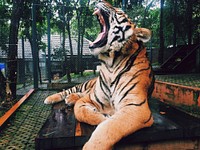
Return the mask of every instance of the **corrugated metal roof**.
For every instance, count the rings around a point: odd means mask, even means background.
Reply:
[[[61,47],[61,40],[62,40],[60,35],[51,35],[51,54],[53,54],[53,50],[54,48],[58,48]],[[27,39],[24,42],[25,54],[25,58],[32,58],[32,53],[30,43]],[[88,40],[84,38],[83,47],[83,55],[91,55],[89,49],[89,44]],[[73,55],[77,55],[77,49],[78,45],[77,44],[78,38],[72,38]],[[19,39],[18,42],[18,58],[22,58],[22,39]],[[6,57],[6,53],[0,49],[0,58],[4,58]],[[69,40],[70,39],[66,38],[66,47],[65,45],[66,50],[70,50],[69,44]],[[44,36],[42,39],[43,42],[47,45],[48,41],[47,43],[47,36]],[[40,51],[39,52],[39,58],[42,58],[42,55],[44,55],[44,52]],[[46,49],[46,54],[47,52],[47,47]],[[70,53],[69,54],[70,56]]]

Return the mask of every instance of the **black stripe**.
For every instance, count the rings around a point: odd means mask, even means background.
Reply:
[[[116,59],[120,57],[122,53],[121,54],[122,47],[119,51],[115,51],[114,54],[114,55],[113,61],[111,66],[112,68],[115,63],[116,60],[118,60]],[[120,60],[119,64],[121,62]]]
[[[105,61],[101,61],[105,66],[108,71],[110,72],[108,73],[113,73],[113,71],[111,71],[109,66],[107,65]]]
[[[113,42],[118,40],[120,37],[121,36],[115,36],[111,42],[110,44],[111,46]]]
[[[144,122],[144,124],[148,123],[151,119],[152,118],[152,114],[151,112],[150,116],[147,121]]]
[[[75,86],[75,92],[73,93],[80,92],[80,90],[82,87],[82,85],[78,85],[80,86]]]
[[[69,94],[73,93],[72,89],[73,91],[73,88],[69,89],[68,90]]]
[[[99,76],[101,91],[102,90],[104,94],[105,95],[107,96],[107,98],[111,97],[109,96],[110,94],[110,90],[106,83],[104,81],[101,74]],[[109,95],[107,94],[108,93],[104,91],[103,87],[106,88],[107,91],[108,91]],[[104,75],[103,76],[105,79]]]
[[[93,84],[90,85],[90,87],[94,87],[95,86],[97,79],[96,77],[95,81],[96,79],[95,83],[94,81]],[[93,79],[93,80],[94,80],[95,79]]]
[[[118,69],[123,68],[123,66],[122,66],[125,61],[126,63],[126,60],[124,59],[120,61],[119,62],[116,66],[118,66],[114,69],[116,70],[120,70]],[[124,55],[123,57],[125,57]],[[121,50],[120,49],[120,51],[121,51]]]
[[[141,69],[134,74],[137,74],[143,71],[149,70],[151,67],[149,65],[147,68]]]
[[[137,55],[134,53],[134,55],[133,53],[127,62],[126,61],[125,68],[121,70],[115,79],[111,84],[112,87],[114,84],[118,84],[118,82],[122,74],[123,74],[131,69],[132,65],[135,60]]]
[[[126,18],[124,18],[120,23],[128,22],[128,19]]]
[[[94,96],[97,102],[101,105],[102,109],[104,109],[104,105],[99,99],[96,94],[96,93],[95,91]]]
[[[133,54],[131,56],[127,62],[126,61],[125,67],[126,68],[122,69],[115,79],[111,84],[111,86],[116,82],[117,85],[119,81],[119,79],[121,76],[121,75],[130,70],[137,56],[140,52],[142,49],[141,45],[142,44],[138,43],[139,47],[137,51]]]
[[[150,86],[148,90],[148,98],[150,98],[154,89],[154,86],[155,80],[154,76],[152,76],[152,80]]]
[[[84,83],[80,84],[79,84],[75,86],[70,89],[71,91],[69,92],[73,93],[82,92],[84,90],[82,90]]]
[[[113,33],[117,34],[121,31],[122,32],[123,27],[119,26],[114,27],[118,29],[115,33],[114,31]]]
[[[128,22],[128,19],[123,16],[125,18],[121,21],[119,21],[116,14],[115,14],[114,18],[115,17],[118,24],[120,24],[124,22]],[[119,18],[120,20],[120,17]]]
[[[89,81],[88,81],[84,83],[84,90],[88,89],[88,86],[87,88]]]
[[[142,71],[149,70],[149,66],[148,68],[142,69],[135,73],[134,78],[131,79],[133,79],[137,78],[140,74],[137,74]],[[137,83],[139,83],[139,81],[137,82],[133,85],[134,87],[131,87],[128,91],[127,90],[125,94],[120,101],[127,95],[129,91],[135,87]],[[153,92],[153,89],[150,91],[148,92]],[[128,84],[127,83],[127,85],[128,85]],[[125,87],[125,86],[124,85],[124,87]],[[116,88],[116,87],[115,86],[115,88]]]
[[[138,75],[134,75],[131,79],[132,80],[127,81],[129,82],[127,83],[122,87],[120,92],[118,93],[120,94],[124,88],[128,85],[130,84],[128,83],[131,83],[134,79],[138,77]],[[116,87],[115,86],[115,88],[116,88]],[[115,89],[114,90],[115,92]]]
[[[123,96],[119,102],[120,103],[123,99],[128,93],[128,92],[134,88],[139,82],[140,81],[137,82],[128,90],[126,92]],[[141,74],[137,74],[140,72],[145,70],[149,70],[149,66],[148,68],[142,69],[135,73],[135,75],[139,76]],[[151,93],[153,90],[152,88],[152,90]],[[150,92],[150,91],[149,90],[149,92]]]
[[[111,21],[113,22],[114,21],[114,17],[112,15]]]
[[[103,76],[102,79],[108,79],[104,76],[104,75],[102,70],[101,69],[99,75]],[[106,80],[104,81],[106,84]],[[109,88],[109,87],[108,86],[108,88]]]
[[[79,108],[86,106],[85,104],[81,105],[80,104]]]
[[[126,26],[126,27],[124,31],[126,31],[130,29],[132,27],[130,25]]]
[[[104,60],[98,59],[100,62],[101,63],[105,65],[106,65],[106,62]],[[101,53],[102,55],[104,54],[102,53]]]
[[[135,87],[139,82],[139,81],[135,83],[134,84],[134,85],[130,87],[130,89],[126,91],[126,92],[123,96],[118,103],[120,103],[124,98],[125,97],[126,97],[129,92],[134,88],[135,88]]]
[[[145,104],[146,100],[145,98],[145,100],[138,104],[132,103],[130,103],[124,106],[133,106],[131,105],[138,106],[143,106],[141,105]]]

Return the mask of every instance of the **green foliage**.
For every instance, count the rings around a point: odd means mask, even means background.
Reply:
[[[10,8],[11,6],[6,2],[2,3],[4,2],[0,3],[0,46],[2,50],[6,51],[8,47],[7,43],[8,45],[9,29],[10,18],[11,12]]]
[[[133,5],[127,8],[126,11],[128,15],[131,19],[136,25],[138,27],[142,27],[150,29],[152,32],[152,38],[153,38],[152,42],[152,46],[154,47],[158,47],[159,42],[158,44],[157,38],[159,37],[159,21],[160,9],[154,5],[157,3],[151,3],[147,5],[138,5],[138,2],[137,5]]]
[[[79,33],[89,40],[93,41],[96,37],[100,31],[100,27],[98,22],[95,16],[92,16],[93,8],[89,9],[88,6],[88,0],[52,0],[51,4],[48,5],[50,1],[44,0],[46,1],[35,0],[37,5],[36,13],[37,29],[37,42],[40,49],[45,50],[47,46],[41,42],[42,36],[47,35],[47,13],[50,12],[51,14],[51,33],[54,34],[62,33],[63,26],[70,27],[70,32],[73,37],[77,37]],[[159,36],[160,8],[155,5],[159,4],[159,0],[130,0],[129,5],[126,0],[126,11],[128,15],[132,20],[139,27],[143,27],[148,28],[152,31],[153,35],[153,41],[152,46],[159,47]],[[189,24],[188,17],[188,7],[189,1],[177,1],[178,4],[177,11],[177,44],[186,44],[188,41]],[[6,50],[7,48],[8,39],[10,22],[10,18],[12,7],[11,1],[2,1],[0,4],[0,45],[1,49]],[[173,44],[174,22],[173,24],[174,14],[174,1],[169,0],[165,0],[164,11],[164,31],[165,43],[164,41],[166,47]],[[32,14],[31,15],[32,4],[33,0],[25,0],[23,8],[23,12],[20,24],[20,35],[31,40]],[[200,20],[200,15],[199,11],[200,7],[197,0],[192,0],[192,20],[191,24],[192,32],[192,38],[195,43],[199,42],[200,32],[200,26],[199,28]],[[116,7],[122,7],[122,0],[106,0]],[[80,20],[80,26],[78,26],[78,16]],[[68,31],[65,29],[66,37]],[[59,47],[57,50],[61,50]]]
[[[177,38],[177,45],[181,45],[188,44],[188,33],[191,27],[192,33],[192,38],[194,43],[198,43],[199,41],[199,34],[198,27],[200,22],[199,19],[199,11],[200,5],[199,7],[199,2],[195,0],[191,0],[192,2],[192,19],[193,20],[189,21],[189,9],[188,11],[189,3],[191,1],[179,1],[177,0],[177,8],[174,7],[174,1],[166,0],[165,4],[164,13],[164,21],[165,27],[164,25],[165,41],[165,46],[172,45],[173,41],[173,35],[175,31],[173,30],[175,23],[174,25],[174,20],[176,21],[176,25],[177,27],[175,30],[176,30]],[[175,9],[177,13],[177,17],[175,18]]]

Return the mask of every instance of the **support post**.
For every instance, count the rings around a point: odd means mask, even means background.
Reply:
[[[47,70],[48,76],[48,82],[51,83],[51,42],[50,44],[51,39],[51,35],[50,22],[51,13],[50,10],[51,10],[50,7],[51,6],[49,2],[48,4],[48,8],[47,6],[48,11],[47,16],[47,26],[48,40],[48,59],[47,63],[48,61],[47,66],[47,68],[48,72]],[[51,3],[51,0],[50,1]]]
[[[32,40],[33,46],[32,44],[33,52],[33,71],[34,85],[34,89],[37,89],[38,87],[38,52],[36,40],[36,33],[37,35],[36,30],[36,9],[35,0],[33,1],[32,10],[32,38],[33,42]]]
[[[122,10],[125,11],[126,4],[125,0],[122,0]]]
[[[24,38],[23,35],[21,41],[22,39],[22,76],[23,86],[25,89],[25,53],[24,42]]]

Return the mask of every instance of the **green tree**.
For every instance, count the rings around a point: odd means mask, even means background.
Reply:
[[[159,30],[160,44],[158,57],[158,61],[161,65],[163,63],[163,59],[164,49],[165,48],[164,45],[164,36],[163,25],[164,27],[163,20],[163,15],[164,17],[163,12],[165,0],[161,0],[160,3],[160,9],[161,7],[160,12],[160,29]]]
[[[70,26],[71,26],[70,22],[73,16],[74,7],[75,1],[64,1],[64,0],[59,1],[55,0],[56,4],[54,8],[54,12],[58,12],[58,16],[57,17],[53,17],[54,22],[53,24],[55,28],[56,28],[58,32],[62,34],[62,43],[60,48],[59,49],[63,51],[63,53],[62,51],[64,57],[63,62],[63,69],[64,74],[68,74],[67,75],[68,82],[71,82],[71,78],[70,74],[71,72],[71,68],[73,68],[73,64],[71,63],[73,58],[73,49],[72,45],[71,30]],[[65,49],[66,45],[66,42],[65,44],[66,38],[66,30],[67,30],[69,42],[69,47],[70,47],[69,51]],[[69,62],[67,67],[67,54],[70,53],[70,57]]]
[[[47,2],[43,1],[44,2],[40,2],[40,0],[35,0],[36,8],[36,29],[37,27],[36,36],[36,44],[38,52],[40,50],[45,51],[46,47],[45,43],[42,42],[42,36],[46,34],[47,29],[46,20],[46,13],[47,7],[43,7],[46,6],[47,6]],[[20,36],[22,36],[28,39],[29,41],[31,46],[32,54],[33,56],[33,47],[32,30],[32,5],[34,0],[27,0],[24,2],[24,6],[20,31]],[[40,78],[40,83],[42,83],[41,75],[41,71],[39,65],[39,56],[38,58],[38,63],[37,67],[39,72],[38,74]]]
[[[3,1],[1,1],[0,4],[0,50],[5,53],[7,52],[8,46],[8,40],[9,38],[8,39],[9,29],[9,24],[8,24],[10,16],[9,8],[9,4]],[[6,79],[1,70],[0,71],[0,104],[6,100]],[[0,55],[1,57],[1,53]]]
[[[22,18],[24,0],[13,0],[13,4],[11,16],[10,30],[9,33],[9,45],[8,50],[7,65],[8,69],[7,73],[8,81],[10,82],[10,86],[12,94],[13,99],[16,99],[16,93],[17,75],[17,49],[18,37],[18,33],[20,22],[21,16]]]
[[[9,37],[8,39],[9,29],[9,23],[8,23],[10,19],[10,4],[3,1],[0,4],[0,44],[1,50],[6,51],[7,51],[8,47],[8,41]]]

